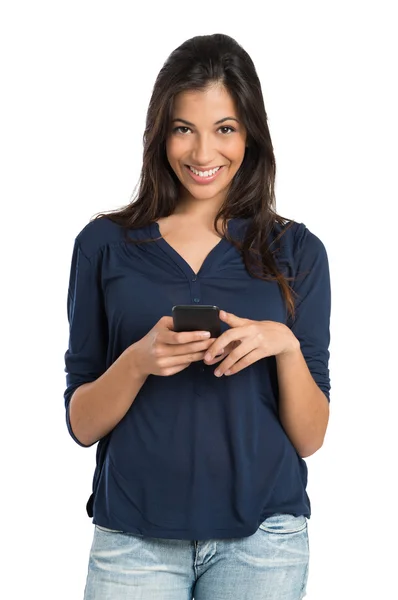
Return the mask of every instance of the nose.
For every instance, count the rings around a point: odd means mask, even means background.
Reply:
[[[212,164],[212,160],[214,155],[214,151],[210,137],[202,135],[197,135],[195,140],[191,149],[192,162],[198,166],[204,165],[205,166]]]

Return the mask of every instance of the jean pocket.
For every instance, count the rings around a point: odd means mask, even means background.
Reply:
[[[307,520],[304,515],[296,516],[289,514],[281,514],[277,513],[265,519],[258,528],[268,533],[279,534],[288,534],[297,533],[307,528]]]
[[[110,533],[123,533],[123,531],[119,530],[115,530],[103,527],[104,526],[100,526],[96,524],[95,523],[95,528],[103,532]]]

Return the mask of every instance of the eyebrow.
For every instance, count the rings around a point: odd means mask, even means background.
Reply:
[[[229,116],[221,119],[214,123],[214,125],[217,125],[229,120],[232,120],[237,122],[238,124],[239,122],[237,118]],[[181,122],[189,126],[194,127],[194,124],[190,122],[180,118],[176,118],[172,120],[172,123],[177,122]]]

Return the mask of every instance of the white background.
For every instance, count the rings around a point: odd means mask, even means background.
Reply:
[[[91,491],[96,446],[86,450],[75,444],[66,431],[63,401],[65,382],[63,356],[67,346],[66,298],[73,239],[94,213],[128,203],[139,176],[146,108],[157,73],[172,50],[193,35],[223,32],[233,36],[251,54],[261,80],[277,162],[277,208],[280,214],[305,223],[327,246],[332,278],[331,419],[324,447],[307,461],[313,513],[309,525],[312,558],[307,600],[391,599],[397,597],[397,499],[392,487],[396,478],[396,335],[396,228],[393,217],[397,200],[397,39],[392,2],[254,1],[231,3],[169,1],[169,5],[127,1],[12,1],[2,3],[0,18],[1,94],[1,359],[1,553],[0,595],[5,599],[69,600],[82,598],[93,529],[84,507]]]

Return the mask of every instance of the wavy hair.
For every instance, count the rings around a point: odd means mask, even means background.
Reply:
[[[143,137],[143,162],[136,194],[128,205],[120,209],[98,214],[93,218],[108,218],[126,228],[126,240],[129,230],[139,228],[173,214],[178,202],[180,182],[168,162],[166,151],[166,141],[172,116],[174,98],[180,92],[192,90],[203,90],[214,83],[223,85],[235,102],[238,113],[247,131],[247,146],[242,164],[232,180],[224,202],[215,218],[214,227],[219,234],[223,235],[240,250],[247,270],[254,277],[267,280],[276,280],[281,288],[289,316],[294,319],[294,291],[288,283],[290,279],[278,269],[275,256],[279,250],[278,245],[274,245],[294,222],[278,215],[275,208],[275,187],[276,164],[260,82],[253,61],[245,50],[232,37],[222,34],[195,36],[182,44],[171,53],[161,69],[155,82],[147,111],[145,131]],[[240,242],[230,237],[225,224],[231,218],[242,218],[249,219],[244,240]],[[223,234],[218,230],[218,223],[222,224]]]

